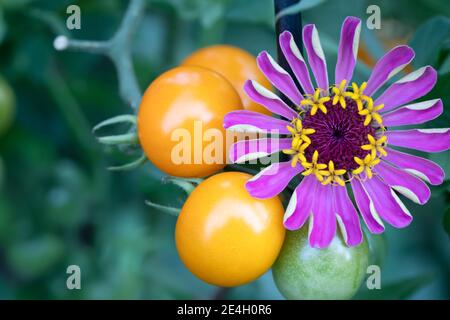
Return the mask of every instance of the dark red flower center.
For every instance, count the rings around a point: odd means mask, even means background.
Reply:
[[[376,129],[372,126],[364,126],[364,121],[365,117],[358,114],[358,110],[356,102],[351,99],[346,99],[346,107],[344,110],[338,101],[337,105],[333,105],[331,100],[324,103],[327,109],[326,115],[320,111],[313,116],[308,112],[305,113],[303,119],[303,128],[311,128],[317,130],[311,137],[311,144],[305,151],[305,156],[309,162],[315,150],[319,152],[319,159],[318,163],[328,164],[331,159],[334,163],[336,168],[341,169],[345,169],[349,172],[359,166],[354,160],[355,156],[362,159],[370,152],[361,149],[361,146],[369,143],[367,136],[369,134],[375,137],[375,133]]]

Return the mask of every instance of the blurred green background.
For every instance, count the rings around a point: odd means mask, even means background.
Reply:
[[[135,156],[131,151],[127,154],[114,148],[105,148],[96,143],[90,128],[104,119],[131,111],[118,94],[117,76],[110,60],[103,56],[77,52],[56,52],[53,47],[54,38],[63,32],[76,39],[106,40],[112,36],[119,25],[128,3],[120,0],[75,1],[0,0],[0,74],[13,89],[16,102],[16,112],[12,125],[0,135],[0,299],[110,299],[213,298],[219,293],[230,299],[281,299],[269,273],[251,284],[223,292],[198,280],[186,270],[177,256],[173,238],[175,218],[145,205],[145,200],[180,207],[186,196],[175,185],[161,183],[162,174],[149,164],[130,172],[110,172],[106,167],[127,162]],[[132,46],[134,65],[142,91],[159,74],[175,65],[197,48],[211,44],[226,43],[238,46],[255,54],[264,49],[276,54],[273,0],[148,0],[144,18],[140,24]],[[376,4],[381,8],[382,29],[371,31],[364,27],[362,33],[364,63],[360,63],[355,76],[359,80],[367,79],[371,64],[388,49],[400,43],[408,43],[417,51],[413,68],[429,63],[439,71],[438,84],[429,97],[444,99],[445,115],[427,126],[450,126],[450,2],[443,0],[389,1],[369,0],[303,0],[303,22],[317,24],[332,75],[341,23],[348,14],[367,19],[367,5]],[[445,231],[450,229],[450,214],[444,216],[450,202],[450,184],[447,179],[444,185],[432,188],[433,196],[425,207],[407,203],[415,218],[411,226],[402,230],[388,228],[385,235],[386,248],[376,252],[373,260],[382,263],[382,290],[368,291],[362,289],[356,298],[383,299],[450,299],[450,240]],[[81,30],[65,30],[66,9],[72,3],[81,7]],[[67,290],[66,285],[66,267],[72,264],[79,265],[82,271],[81,290]],[[443,166],[450,179],[450,153],[428,156]]]

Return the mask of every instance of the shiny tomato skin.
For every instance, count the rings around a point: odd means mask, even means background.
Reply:
[[[181,177],[203,177],[211,174],[223,168],[226,163],[226,136],[223,127],[223,118],[229,112],[241,109],[242,105],[238,94],[228,81],[220,75],[210,70],[201,67],[181,66],[167,71],[154,80],[145,92],[140,105],[138,115],[138,133],[140,144],[149,160],[159,169],[169,175]],[[173,154],[185,154],[181,152],[175,152],[182,141],[187,141],[188,161],[181,162],[174,160]],[[219,152],[212,154],[218,157],[210,161],[202,156],[205,150],[212,142]],[[203,136],[208,132],[218,133],[220,139],[209,140]],[[185,134],[189,135],[190,139],[180,138]]]
[[[240,48],[228,45],[215,45],[197,50],[185,59],[181,65],[189,65],[205,67],[221,74],[231,82],[241,97],[244,109],[270,115],[272,113],[262,106],[252,101],[245,92],[243,88],[245,81],[250,80],[255,80],[268,89],[272,88],[270,83],[259,69],[256,62],[256,57],[244,50]]]
[[[214,285],[228,287],[242,285],[252,281],[262,275],[271,267],[278,255],[284,239],[285,231],[282,221],[284,210],[281,202],[278,197],[263,200],[252,198],[245,189],[245,183],[251,176],[245,173],[233,172],[225,172],[213,176],[202,182],[190,195],[184,205],[177,221],[175,235],[177,249],[180,257],[187,268],[195,275],[204,281]]]
[[[349,247],[345,244],[340,235],[336,236],[328,247],[323,249],[313,248],[309,245],[308,236],[308,226],[304,226],[299,230],[287,232],[283,247],[277,259],[272,268],[272,274],[277,287],[284,297],[288,299],[310,300],[349,299],[357,292],[365,276],[369,260],[369,251],[366,239],[359,246]]]

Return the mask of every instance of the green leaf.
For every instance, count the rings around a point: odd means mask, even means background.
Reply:
[[[281,11],[276,15],[275,19],[277,20],[284,16],[289,15],[297,14],[301,12],[312,8],[325,2],[325,0],[302,0],[297,3]]]
[[[431,19],[426,22],[419,27],[410,43],[410,45],[414,50],[416,54],[413,64],[416,68],[426,65],[436,65],[439,52],[446,39],[448,39],[450,32],[450,18],[439,16]]]
[[[130,144],[137,144],[138,142],[138,138],[136,133],[132,132],[132,133],[123,134],[110,136],[99,137],[97,138],[98,142],[104,144],[109,145]]]
[[[16,244],[9,249],[8,254],[8,261],[12,269],[23,276],[30,277],[38,276],[49,270],[52,267],[58,262],[64,253],[63,243],[56,237],[47,235],[39,238]]]
[[[164,180],[171,183],[177,186],[187,193],[188,196],[195,188],[194,184],[190,181],[182,178],[170,177],[168,177]]]
[[[387,285],[382,285],[380,289],[375,289],[371,290],[365,289],[353,298],[359,300],[403,300],[408,298],[416,292],[422,288],[430,283],[434,278],[434,274],[426,274],[407,278],[396,282],[391,283]]]
[[[145,203],[149,206],[154,208],[164,213],[174,216],[178,216],[181,210],[180,208],[176,208],[168,206],[155,203],[148,200]]]
[[[108,167],[108,170],[115,171],[125,171],[132,170],[138,167],[139,167],[145,163],[147,159],[144,153],[142,156],[135,160],[131,162],[127,163],[123,165],[116,166],[112,166]]]
[[[136,115],[126,114],[125,115],[121,115],[110,118],[101,122],[95,126],[92,130],[92,131],[96,131],[101,128],[115,124],[122,123],[129,123],[133,125],[136,125]]]
[[[450,208],[447,208],[447,209],[444,215],[443,222],[444,228],[447,233],[449,236],[450,238]]]

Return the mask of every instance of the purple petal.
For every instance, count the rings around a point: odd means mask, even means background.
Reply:
[[[315,188],[317,184],[315,182],[316,178],[312,176],[306,176],[301,182],[294,191],[291,197],[288,205],[285,212],[284,219],[284,225],[286,229],[291,230],[295,230],[301,228],[304,224],[307,219],[310,215],[315,192]]]
[[[373,205],[371,205],[370,200],[367,195],[360,181],[354,178],[351,182],[353,192],[357,205],[362,217],[370,232],[374,234],[379,234],[384,232],[384,225],[379,216],[378,213],[373,210]]]
[[[358,213],[352,203],[348,195],[345,187],[333,187],[334,205],[335,211],[337,215],[337,220],[342,234],[346,244],[349,246],[357,246],[362,242],[363,238]]]
[[[303,167],[298,164],[293,168],[290,161],[287,162],[275,163],[269,166],[250,179],[246,184],[246,188],[252,197],[263,199],[274,197],[283,191],[288,184],[295,176],[303,171]]]
[[[432,67],[428,66],[419,69],[411,73],[397,81],[384,91],[382,95],[375,100],[374,105],[384,104],[383,112],[386,112],[404,104],[408,103],[425,95],[433,88],[437,80],[437,72]]]
[[[316,81],[318,87],[328,92],[328,76],[325,56],[321,45],[317,29],[314,24],[308,24],[303,29],[303,39],[308,58],[308,61],[315,77]]]
[[[420,129],[387,131],[388,144],[427,152],[441,152],[450,148],[450,128],[443,128],[439,129]]]
[[[333,195],[333,186],[329,185],[324,186],[316,179],[316,190],[312,210],[312,216],[310,216],[309,242],[312,247],[321,248],[326,248],[332,241],[336,233],[336,218],[332,199]]]
[[[224,122],[223,125],[225,129],[233,131],[243,132],[269,133],[274,134],[291,134],[287,128],[290,122],[265,115],[261,114],[257,112],[245,110],[239,110],[228,113],[224,118]]]
[[[287,97],[296,105],[300,105],[300,101],[303,100],[303,97],[298,89],[295,84],[292,78],[287,71],[282,68],[266,51],[262,51],[257,57],[257,62],[259,67],[269,81],[281,92]]]
[[[434,99],[404,106],[393,111],[387,113],[383,115],[383,124],[386,126],[397,126],[417,124],[421,124],[436,118],[443,112],[443,105],[441,99]]]
[[[410,47],[406,46],[397,46],[385,54],[376,64],[368,81],[367,82],[367,86],[364,92],[366,95],[371,96],[387,81],[399,72],[413,60],[414,56],[414,52]]]
[[[371,202],[371,209],[378,213],[381,218],[396,228],[401,228],[405,227],[411,223],[412,217],[408,210],[393,190],[376,176],[363,182],[363,186]]]
[[[268,156],[273,153],[278,152],[284,149],[291,149],[292,138],[285,138],[281,139],[275,138],[265,138],[263,139],[259,139],[245,140],[239,141],[233,144],[230,149],[230,160],[234,163],[240,163],[253,160],[264,157]]]
[[[430,190],[426,184],[421,180],[403,170],[394,167],[390,165],[383,161],[382,161],[376,166],[375,170],[383,180],[389,186],[403,195],[416,203],[425,204],[429,199],[431,194]]]
[[[347,83],[350,83],[353,73],[355,65],[357,60],[359,41],[360,34],[361,28],[361,20],[357,18],[353,17],[347,17],[344,22],[341,29],[341,33],[337,61],[335,71],[335,83],[340,84],[342,80],[347,80]]]
[[[312,84],[308,69],[303,56],[302,55],[293,38],[292,34],[288,31],[285,31],[280,35],[279,40],[280,46],[285,57],[298,80],[305,93],[310,94],[314,94],[314,88]]]
[[[251,99],[257,103],[263,105],[267,109],[273,113],[280,115],[289,120],[297,117],[298,113],[296,112],[286,104],[276,95],[272,92],[261,85],[257,82],[252,80],[248,80],[244,85],[244,89],[247,94]]]
[[[419,177],[433,185],[437,185],[441,184],[444,180],[445,175],[444,171],[440,166],[433,162],[429,160],[419,157],[388,148],[386,148],[387,156],[382,159],[389,162],[406,171]]]

